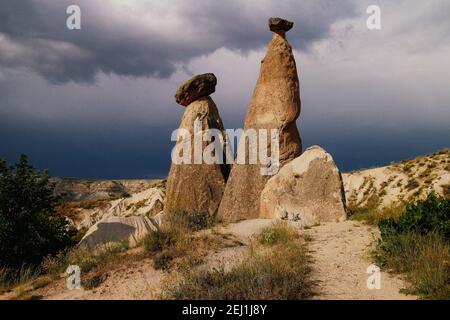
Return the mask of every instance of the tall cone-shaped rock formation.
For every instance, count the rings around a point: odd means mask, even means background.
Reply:
[[[297,157],[301,154],[302,147],[299,133],[296,125],[296,121],[300,113],[300,97],[299,82],[296,65],[291,47],[285,37],[285,33],[292,28],[293,23],[279,18],[270,18],[269,27],[274,33],[266,54],[261,63],[260,73],[246,117],[244,127],[245,132],[250,129],[268,129],[267,150],[271,150],[270,129],[279,129],[279,161],[280,167]],[[261,170],[264,166],[259,160],[257,164],[249,164],[248,160],[249,144],[241,140],[241,143],[246,143],[246,147],[238,150],[236,159],[239,159],[240,151],[245,150],[247,158],[245,164],[235,163],[232,168],[231,172],[219,210],[219,215],[226,221],[234,221],[259,217],[260,198],[261,192],[271,175],[263,175]],[[261,140],[258,140],[258,147],[260,147]]]
[[[211,140],[217,139],[217,142],[223,138],[224,127],[217,108],[209,94],[215,91],[216,79],[212,73],[194,77],[183,84],[177,92],[176,97],[177,103],[187,106],[179,127],[177,143],[172,153],[172,163],[166,186],[166,196],[164,212],[169,214],[176,211],[181,210],[187,213],[197,212],[214,214],[217,210],[225,188],[226,179],[229,173],[229,169],[227,164],[214,163],[206,164],[202,156],[209,149],[208,154],[216,155],[214,150],[206,148],[211,145]],[[217,135],[213,138],[206,137],[210,131],[214,128]],[[200,157],[196,156],[195,152],[199,152]],[[218,152],[223,152],[222,148]]]

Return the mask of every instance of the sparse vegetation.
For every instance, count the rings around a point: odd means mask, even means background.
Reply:
[[[432,171],[430,168],[428,168],[424,170],[419,174],[419,178],[420,178],[424,179],[429,177],[431,175]]]
[[[182,235],[177,232],[176,230],[167,228],[168,229],[161,229],[151,233],[144,240],[144,246],[149,252],[153,253],[162,251],[175,245]]]
[[[381,219],[390,218],[398,218],[403,212],[405,207],[404,204],[399,203],[390,207],[380,208],[377,206],[368,206],[354,210],[350,218],[357,221],[363,221],[371,225],[378,225]]]
[[[37,275],[36,268],[29,266],[24,265],[17,269],[5,268],[7,267],[0,268],[0,293],[11,290],[11,289],[24,284],[34,279]]]
[[[213,226],[216,220],[216,216],[198,212],[188,213],[182,211],[178,211],[168,215],[164,227],[157,231],[150,234],[143,242],[145,250],[152,256],[155,268],[167,270],[174,267],[193,266],[200,264],[210,248],[216,248],[229,245],[240,245],[236,243],[232,244],[220,234],[212,232],[206,231],[202,233],[197,232]]]
[[[437,164],[433,161],[434,162],[430,162],[427,166],[428,169],[432,169],[437,167]]]
[[[42,270],[47,274],[57,276],[61,273],[64,272],[69,265],[78,265],[83,273],[88,273],[96,269],[100,269],[109,264],[123,253],[127,251],[129,247],[127,242],[118,242],[99,246],[96,249],[92,250],[83,246],[76,247],[66,252],[61,252],[55,256],[49,256],[44,259],[41,265]]]
[[[404,171],[407,175],[408,174],[410,173],[412,168],[413,168],[413,165],[411,163],[407,163],[403,165],[402,167],[403,173]]]
[[[419,187],[420,186],[419,182],[415,179],[411,179],[407,181],[406,189],[410,191],[415,189]]]
[[[180,279],[167,283],[162,296],[169,299],[216,299],[233,300],[276,299],[280,300],[291,299],[306,299],[313,295],[312,284],[310,278],[310,259],[305,243],[286,225],[278,224],[266,229],[262,233],[252,245],[249,254],[227,272],[224,267],[210,271],[185,270]],[[283,238],[283,243],[279,242]]]
[[[134,214],[135,213],[141,208],[147,205],[147,199],[144,199],[136,203],[129,204],[126,209],[129,210],[133,209],[132,210]]]
[[[172,229],[180,229],[184,231],[197,231],[211,227],[218,222],[217,219],[217,213],[210,214],[206,212],[201,212],[195,211],[191,212],[187,212],[183,210],[178,210],[169,213],[165,219],[165,223]]]
[[[271,226],[266,228],[259,234],[257,238],[259,243],[265,245],[265,244],[270,245],[280,244],[285,243],[294,239],[298,239],[299,235],[297,231],[292,227],[288,225],[286,221],[278,221]]]
[[[375,255],[380,265],[388,268],[397,273],[405,273],[411,286],[405,292],[417,294],[429,299],[450,299],[450,293],[449,274],[450,248],[449,244],[450,238],[450,201],[432,194],[424,200],[413,204],[408,204],[403,214],[398,218],[388,218],[380,220],[379,224],[381,235]]]
[[[450,184],[448,184],[443,186],[442,185],[443,190],[443,194],[446,199],[450,199]]]
[[[76,265],[80,267],[81,271],[81,284],[84,289],[89,290],[97,287],[108,278],[110,271],[118,266],[124,266],[129,265],[136,261],[147,257],[141,252],[132,253],[128,252],[129,247],[126,242],[118,242],[99,246],[92,250],[82,246],[62,251],[55,255],[44,258],[40,266],[35,268],[25,268],[19,271],[12,277],[8,275],[9,270],[4,269],[0,270],[0,293],[14,288],[14,293],[15,299],[33,299],[33,290],[38,290],[61,278],[69,265]],[[4,279],[12,279],[9,282]]]
[[[66,252],[61,252],[55,256],[49,256],[44,259],[41,265],[42,272],[48,275],[53,279],[58,279],[61,273],[64,273],[69,265],[76,265],[80,267],[82,274],[82,286],[88,290],[96,287],[107,278],[108,271],[114,266],[135,260],[139,258],[139,255],[131,256],[126,253],[129,247],[127,242],[118,242],[100,246],[95,249],[91,250],[83,246],[76,247]]]

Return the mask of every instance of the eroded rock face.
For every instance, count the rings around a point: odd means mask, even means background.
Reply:
[[[296,125],[296,121],[300,113],[300,97],[299,82],[295,60],[290,46],[283,34],[274,33],[266,54],[261,63],[260,73],[246,117],[244,129],[267,129],[269,133],[271,129],[280,129],[279,144],[279,161],[281,166],[297,157],[301,154],[301,139]],[[259,217],[260,194],[271,175],[261,175],[262,164],[245,164],[234,164],[227,185],[222,202],[219,209],[219,214],[225,221],[234,221]],[[268,139],[268,146],[267,150],[271,150],[270,145],[270,139]],[[248,156],[248,146],[245,152]]]
[[[277,218],[297,221],[303,225],[310,226],[321,222],[338,221],[346,220],[345,196],[342,179],[341,175],[337,167],[330,154],[317,145],[308,149],[299,157],[287,164],[273,177],[269,180],[261,194],[260,205],[260,217],[265,218]]]
[[[194,145],[195,141],[194,137],[195,131],[194,127],[196,122],[201,124],[201,130],[197,135],[203,136],[208,129],[216,129],[223,134],[224,127],[217,108],[212,99],[208,96],[200,99],[188,105],[182,119],[179,129],[186,130],[189,134],[191,138],[190,142],[191,152],[191,164],[184,163],[180,164],[172,163],[166,186],[166,198],[164,208],[164,213],[168,213],[178,210],[182,210],[188,213],[194,211],[213,214],[217,210],[225,188],[226,178],[228,177],[229,169],[227,164],[208,164],[203,161],[199,164],[195,164]],[[183,151],[178,154],[184,155],[183,143],[187,140],[179,140],[175,148]],[[210,142],[201,142],[203,151]]]
[[[215,92],[215,87],[217,83],[217,80],[214,74],[210,73],[205,74],[197,75],[188,80],[181,85],[178,89],[175,95],[176,102],[183,106],[187,106],[193,102],[203,97],[209,96],[211,94]]]
[[[86,228],[91,228],[96,223],[102,219],[110,216],[127,217],[131,216],[144,215],[150,218],[163,211],[165,193],[164,182],[159,185],[141,192],[130,195],[129,197],[112,200],[107,203],[100,203],[98,207],[93,207],[88,209],[84,208],[80,208],[74,209],[76,214],[72,216],[74,224],[77,229]]]
[[[90,228],[78,245],[89,247],[88,248],[93,249],[97,246],[115,242],[127,241],[130,247],[134,247],[150,233],[156,231],[158,227],[156,223],[152,221],[152,218],[142,215],[128,217],[110,216],[105,217]]]

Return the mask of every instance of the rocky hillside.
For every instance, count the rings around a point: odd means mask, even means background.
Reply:
[[[441,195],[448,197],[450,196],[450,150],[444,150],[434,153],[418,157],[414,159],[406,160],[384,167],[362,170],[352,172],[343,174],[343,179],[346,196],[347,204],[350,209],[371,206],[387,207],[396,205],[405,201],[412,201],[422,199],[427,195],[433,191]]]
[[[66,178],[55,177],[51,179],[55,185],[55,194],[61,196],[67,201],[80,201],[106,199],[114,199],[128,196],[132,194],[140,192],[150,188],[160,183],[163,180],[155,179],[151,179],[147,180],[143,179],[117,180],[102,180],[88,179]]]

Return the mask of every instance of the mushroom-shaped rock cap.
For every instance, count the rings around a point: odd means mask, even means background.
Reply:
[[[212,73],[207,73],[205,74],[197,75],[184,82],[178,89],[175,95],[176,102],[181,105],[186,106],[197,100],[201,98],[209,95],[215,92],[215,87],[217,83],[217,77]]]
[[[290,21],[281,18],[275,17],[271,17],[273,18],[269,18],[268,25],[269,23],[269,29],[273,32],[286,32],[290,30],[293,26],[294,23]]]

